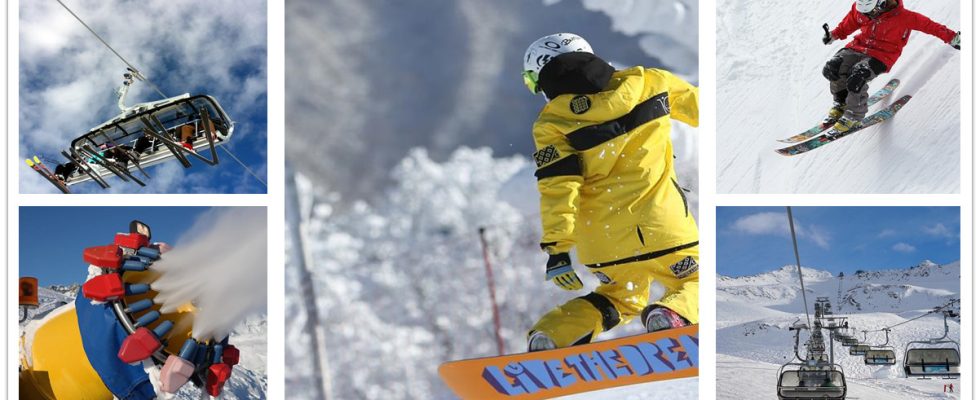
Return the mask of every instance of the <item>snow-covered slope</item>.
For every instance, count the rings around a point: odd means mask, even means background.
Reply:
[[[768,0],[719,0],[717,19],[717,77],[718,81],[717,188],[719,193],[954,193],[959,191],[960,123],[960,53],[936,38],[920,32],[914,32],[902,56],[890,72],[877,77],[870,86],[873,91],[894,77],[903,81],[890,99],[908,94],[914,97],[893,120],[809,153],[786,158],[772,151],[786,145],[776,141],[806,130],[820,121],[831,106],[828,84],[821,74],[822,66],[846,41],[823,46],[821,25],[825,22],[835,26],[847,12],[852,2],[847,0],[812,2]],[[960,2],[951,0],[905,0],[906,6],[956,30],[960,29]]]
[[[804,279],[812,317],[812,304],[818,296],[831,298],[834,314],[846,316],[858,339],[864,341],[863,330],[871,331],[909,321],[891,331],[888,344],[894,347],[899,365],[888,367],[865,366],[861,357],[848,356],[847,349],[835,342],[835,361],[843,366],[849,384],[848,394],[857,398],[917,398],[942,397],[942,382],[905,379],[902,370],[905,346],[910,341],[943,336],[943,321],[941,313],[910,321],[935,307],[959,298],[960,262],[938,265],[927,260],[917,265],[905,268],[868,271],[847,275],[841,280],[831,272],[804,267]],[[768,272],[739,278],[723,276],[717,277],[717,394],[720,399],[775,398],[775,382],[779,366],[793,359],[793,333],[787,329],[795,323],[806,320],[794,265]],[[883,344],[886,338],[882,332],[867,332],[867,344]],[[959,341],[959,319],[950,320],[950,337]],[[803,333],[800,340],[809,338]]]
[[[266,340],[267,320],[265,316],[257,316],[248,318],[232,332],[230,340],[240,351],[240,363],[234,367],[231,377],[225,384],[221,399],[234,400],[259,399],[266,398],[268,380],[266,370],[267,338]],[[30,349],[31,343],[29,339],[33,337],[33,331],[38,328],[46,316],[73,310],[75,298],[79,285],[75,284],[66,286],[38,287],[40,307],[30,312],[30,318],[20,323],[20,334],[25,336],[24,349]],[[188,383],[172,399],[183,400],[200,400],[203,390]]]

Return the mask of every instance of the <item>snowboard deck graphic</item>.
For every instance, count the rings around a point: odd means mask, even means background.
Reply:
[[[837,132],[832,129],[826,134],[819,136],[798,144],[784,148],[777,149],[776,152],[785,156],[793,156],[807,152],[823,146],[829,143],[840,139],[890,119],[911,99],[911,95],[906,95],[893,103],[888,107],[864,118],[861,123],[861,126],[852,130],[832,136],[827,136]]]
[[[634,384],[697,376],[699,372],[698,361],[698,325],[684,327],[552,350],[446,362],[439,366],[439,374],[456,395],[463,399],[541,399]]]
[[[808,139],[818,135],[834,125],[833,121],[824,120],[823,122],[801,133],[785,139],[778,140],[779,142],[790,143],[797,143]],[[899,79],[891,79],[886,85],[871,96],[868,100],[868,106],[871,107],[883,99],[891,94],[900,83]]]

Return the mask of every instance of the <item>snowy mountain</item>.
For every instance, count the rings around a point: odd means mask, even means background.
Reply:
[[[828,297],[833,305],[833,313],[847,317],[850,326],[856,329],[857,338],[870,344],[885,344],[885,335],[877,329],[909,321],[891,330],[887,344],[894,347],[899,363],[894,366],[866,366],[861,357],[848,356],[846,349],[835,342],[835,361],[843,366],[848,382],[848,395],[862,398],[917,399],[943,396],[941,384],[930,380],[905,379],[902,370],[905,346],[910,341],[943,336],[943,319],[941,314],[934,314],[918,319],[912,319],[960,297],[960,262],[940,265],[927,260],[914,266],[894,269],[870,269],[839,277],[835,273],[804,267],[804,280],[812,319],[812,303],[819,297]],[[733,277],[720,275],[717,279],[717,332],[718,372],[717,394],[720,399],[761,398],[775,398],[775,382],[779,366],[793,359],[793,333],[787,329],[795,323],[806,320],[795,265],[751,276]],[[959,341],[959,318],[949,320],[949,337]],[[807,333],[802,333],[801,342],[808,339]],[[869,331],[865,340],[864,330]]]
[[[826,61],[847,42],[838,41],[827,47],[821,43],[823,22],[835,26],[848,11],[852,1],[838,0],[817,2],[720,0],[717,7],[717,46],[718,114],[717,189],[719,193],[957,193],[960,189],[960,53],[936,38],[920,32],[913,32],[902,56],[890,71],[876,78],[870,85],[873,92],[895,77],[903,82],[884,103],[912,94],[912,100],[890,121],[809,153],[788,158],[773,151],[786,145],[775,141],[801,132],[820,122],[832,104],[827,81],[820,73]],[[960,1],[904,0],[905,6],[955,30],[960,30]]]
[[[232,334],[230,340],[240,351],[241,356],[239,364],[235,366],[231,377],[225,384],[221,399],[232,400],[258,399],[266,397],[268,383],[266,358],[267,350],[267,321],[265,316],[247,318]],[[30,318],[19,324],[21,335],[34,331],[38,327],[45,316],[55,312],[73,310],[75,297],[78,292],[79,284],[44,287],[38,287],[38,298],[40,305],[37,309],[30,311]],[[171,399],[184,400],[199,400],[203,390],[187,384]],[[27,340],[25,347],[30,348],[31,342]]]

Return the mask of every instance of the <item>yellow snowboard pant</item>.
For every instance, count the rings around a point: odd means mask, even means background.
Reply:
[[[591,342],[599,333],[628,322],[639,315],[648,304],[650,285],[654,279],[666,288],[663,298],[654,303],[674,311],[693,324],[699,323],[698,312],[699,300],[698,245],[654,259],[589,269],[602,282],[592,293],[571,300],[553,309],[542,317],[533,327],[531,332],[543,332],[559,347],[563,347]]]

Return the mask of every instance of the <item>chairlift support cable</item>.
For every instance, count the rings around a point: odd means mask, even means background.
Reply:
[[[786,208],[789,222],[792,240],[797,266],[801,288],[801,292],[803,299],[804,309],[807,319],[807,326],[811,325],[810,315],[808,309],[808,303],[806,298],[805,287],[803,279],[803,274],[799,255],[794,223],[792,214],[791,207],[787,206]]]
[[[136,73],[136,77],[147,83],[164,99],[168,98],[159,87],[148,78],[134,65],[125,58],[95,31],[87,24],[61,0],[55,0],[67,11],[97,39],[116,56],[131,69]],[[252,176],[257,180],[266,188],[268,184],[228,149],[223,146],[221,146],[228,155],[230,156]]]

